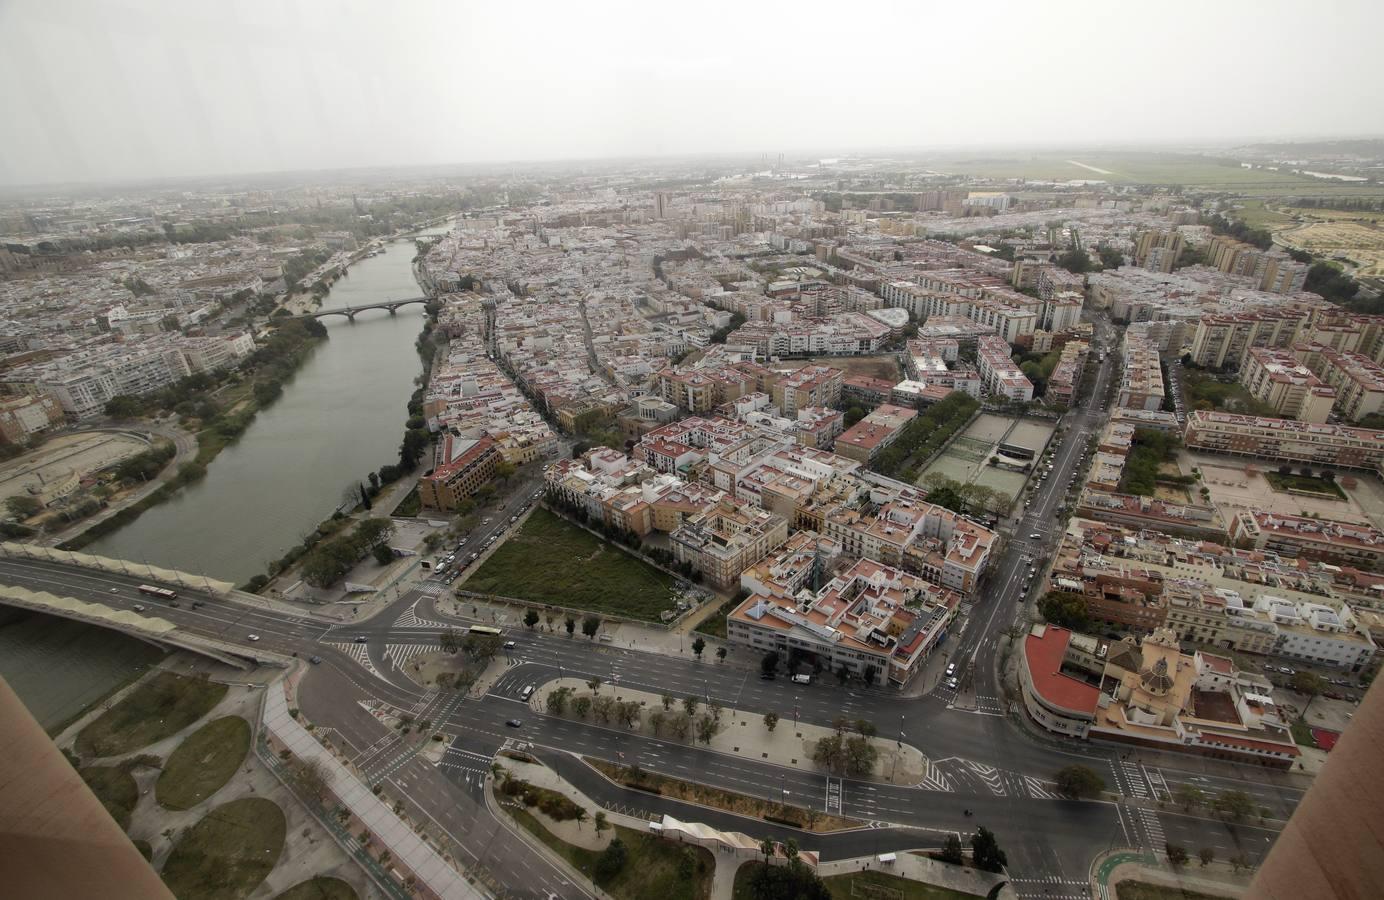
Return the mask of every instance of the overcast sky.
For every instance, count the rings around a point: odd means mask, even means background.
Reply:
[[[551,2],[428,0],[348,2],[317,0],[0,0],[0,184],[372,166],[718,152],[795,152],[964,145],[1208,141],[1254,137],[1384,134],[1384,3],[1378,0],[1097,2],[811,2]]]

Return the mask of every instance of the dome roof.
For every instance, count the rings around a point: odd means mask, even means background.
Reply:
[[[1151,668],[1144,669],[1140,673],[1140,682],[1143,688],[1150,693],[1157,695],[1167,695],[1173,684],[1173,680],[1169,673],[1166,659],[1160,657]]]

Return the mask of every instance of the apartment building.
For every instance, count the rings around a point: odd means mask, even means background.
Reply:
[[[468,499],[483,485],[491,480],[501,456],[495,442],[489,437],[474,439],[458,438],[448,433],[438,445],[435,466],[423,475],[418,484],[420,499],[425,508],[447,511],[456,510],[464,499]]]
[[[1367,668],[1377,648],[1367,630],[1357,623],[1351,610],[1347,607],[1336,609],[1320,603],[1290,601],[1265,594],[1255,602],[1255,609],[1266,617],[1277,629],[1273,653],[1306,662],[1359,672]]]
[[[1227,236],[1215,236],[1209,242],[1205,250],[1207,264],[1225,273],[1248,276],[1253,279],[1258,289],[1275,293],[1290,293],[1303,290],[1308,266],[1291,259],[1285,252],[1277,248],[1263,250]]]
[[[977,339],[977,365],[982,380],[988,393],[1005,397],[1016,402],[1027,402],[1033,399],[1033,385],[1013,361],[1010,355],[1010,345],[998,336],[984,336]]]
[[[788,521],[766,510],[740,505],[726,499],[711,509],[693,516],[668,536],[676,561],[689,565],[711,583],[719,587],[726,587],[735,583],[746,568],[784,544],[788,537]]]
[[[1384,462],[1384,431],[1325,424],[1303,423],[1285,419],[1243,416],[1213,411],[1196,410],[1189,414],[1183,438],[1186,447],[1205,451],[1303,463],[1375,470]]]
[[[1359,567],[1369,570],[1378,569],[1384,560],[1384,533],[1368,525],[1243,509],[1231,521],[1230,536],[1232,540],[1259,550],[1270,550],[1280,555]]]
[[[822,538],[811,532],[799,532],[785,549],[744,573],[741,583],[752,594],[726,617],[728,639],[761,655],[773,651],[788,659],[800,658],[828,671],[844,670],[871,683],[881,679],[898,688],[907,685],[945,636],[958,611],[961,597],[892,567],[862,558],[834,575],[822,572]],[[812,574],[828,581],[815,591]]]
[[[65,418],[59,399],[48,392],[6,397],[0,397],[0,439],[9,444],[22,444],[38,433],[54,425],[61,424]]]
[[[1317,344],[1306,345],[1300,344],[1294,347],[1294,355],[1336,392],[1335,405],[1338,412],[1350,421],[1358,421],[1364,417],[1384,411],[1384,368],[1365,355],[1347,350],[1337,350]]]
[[[1058,363],[1049,378],[1044,395],[1044,402],[1050,405],[1060,407],[1070,406],[1074,401],[1081,382],[1090,345],[1083,341],[1070,341],[1063,346]]]
[[[1123,346],[1123,366],[1119,393],[1116,405],[1123,408],[1143,410],[1157,410],[1161,408],[1165,398],[1165,390],[1160,357],[1155,347],[1141,338],[1126,336]]]
[[[1199,321],[1192,341],[1191,354],[1193,362],[1202,367],[1236,369],[1243,365],[1250,349],[1257,347],[1286,349],[1292,346],[1299,328],[1309,316],[1309,311],[1294,309],[1263,309],[1252,312],[1205,315]]]
[[[1170,229],[1145,229],[1138,232],[1135,241],[1134,261],[1137,266],[1154,271],[1168,273],[1173,271],[1176,262],[1182,252],[1185,242],[1182,232],[1174,227]]]
[[[834,450],[837,454],[867,465],[873,462],[881,452],[897,440],[907,426],[918,415],[916,410],[886,403],[879,406],[836,439]]]
[[[771,395],[774,404],[785,416],[794,417],[799,410],[811,407],[831,407],[837,405],[841,397],[844,372],[833,367],[818,365],[808,365],[780,378],[772,385]]]
[[[1270,407],[1279,415],[1299,421],[1318,424],[1325,423],[1336,400],[1336,390],[1320,379],[1290,351],[1256,347],[1250,349],[1244,365],[1240,369],[1239,380],[1256,400]]]

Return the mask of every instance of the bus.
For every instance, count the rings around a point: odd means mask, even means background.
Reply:
[[[502,632],[500,628],[489,626],[478,625],[472,626],[468,629],[468,634],[500,636]]]
[[[175,591],[146,584],[138,586],[138,591],[144,594],[165,600],[173,600],[178,596]]]

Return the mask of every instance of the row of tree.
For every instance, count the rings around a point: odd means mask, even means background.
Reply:
[[[385,518],[368,518],[359,522],[350,532],[318,543],[303,559],[301,570],[304,580],[316,587],[327,587],[343,576],[377,546],[388,541],[394,530],[393,522]]]
[[[958,429],[964,426],[979,406],[979,401],[963,392],[957,391],[929,407],[912,420],[894,442],[878,455],[872,466],[874,470],[888,476],[896,476],[911,483],[916,477],[916,465],[944,445]]]

